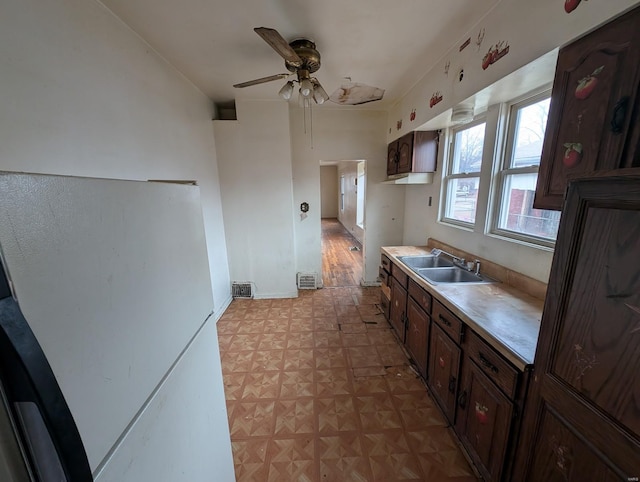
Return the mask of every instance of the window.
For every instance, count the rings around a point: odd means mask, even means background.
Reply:
[[[444,206],[442,220],[463,226],[473,227],[475,223],[478,198],[478,191],[483,153],[485,130],[485,121],[454,130],[452,143],[446,175],[444,179]]]
[[[507,237],[543,245],[553,246],[557,233],[561,212],[533,209],[533,203],[550,101],[549,93],[545,93],[510,106],[505,154],[501,167],[497,175],[496,204],[492,232]]]

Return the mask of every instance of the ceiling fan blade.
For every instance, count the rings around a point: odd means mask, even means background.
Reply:
[[[258,27],[253,30],[259,35],[284,59],[289,62],[298,66],[302,65],[302,61],[300,58],[281,35],[279,32],[274,29],[262,27]]]
[[[233,87],[238,88],[242,88],[260,84],[270,82],[276,80],[283,79],[290,76],[292,73],[281,73],[283,74],[278,74],[249,81],[233,85]]]

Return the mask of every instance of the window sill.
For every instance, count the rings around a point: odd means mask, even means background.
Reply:
[[[532,240],[521,239],[497,232],[488,232],[484,234],[489,237],[490,237],[517,244],[542,251],[549,252],[553,253],[555,249],[555,241],[553,246],[542,244],[537,243]]]

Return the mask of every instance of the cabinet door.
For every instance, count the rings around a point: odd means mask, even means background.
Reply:
[[[439,136],[438,131],[415,131],[414,135],[413,158],[413,163],[412,172],[435,172],[437,165],[437,159]]]
[[[567,472],[566,480],[603,480],[579,477],[582,449],[574,442],[563,442],[559,423],[567,428],[604,465],[628,478],[640,477],[640,345],[640,169],[631,169],[615,174],[571,183],[560,226],[542,319],[535,361],[535,371],[526,408],[522,456],[529,468],[529,478],[517,477],[532,482],[549,480],[535,466],[537,461],[550,457],[549,446],[555,451],[559,461],[561,452],[576,457],[574,467]],[[557,448],[567,445],[568,451]],[[556,421],[550,421],[550,411]]]
[[[388,145],[387,162],[387,175],[393,175],[397,173],[398,151],[398,141],[396,140]]]
[[[455,418],[457,390],[458,385],[461,350],[438,325],[432,323],[431,328],[431,336],[429,350],[428,383],[436,400],[450,422],[453,423]]]
[[[534,459],[529,480],[545,482],[573,482],[596,481],[607,482],[637,480],[630,477],[621,478],[613,473],[593,450],[579,437],[575,435],[576,429],[564,420],[558,417],[556,412],[545,407],[541,423],[539,441],[534,448]],[[637,470],[640,475],[640,465]]]
[[[399,139],[398,150],[398,154],[397,173],[399,174],[412,172],[413,162],[414,132],[410,132]]]
[[[426,379],[427,362],[428,340],[430,325],[430,318],[413,298],[409,297],[407,301],[407,315],[406,338],[405,345],[416,365],[420,374]]]
[[[638,85],[640,81],[640,7],[562,49],[559,54],[534,204],[535,208],[561,210],[568,179],[596,170],[616,169],[633,166],[638,140],[639,122],[631,122],[633,116],[638,117],[637,108]]]
[[[407,291],[396,278],[392,278],[390,316],[390,321],[391,325],[396,332],[401,342],[404,342],[405,330],[406,302],[407,304]]]
[[[468,450],[486,481],[500,481],[509,437],[513,411],[512,402],[492,383],[478,366],[470,358],[465,358],[463,381],[460,391],[456,428],[462,442]]]

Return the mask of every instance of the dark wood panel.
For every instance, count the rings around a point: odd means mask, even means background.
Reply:
[[[397,172],[398,174],[411,172],[413,165],[414,143],[414,132],[411,132],[401,137],[398,141],[398,153]]]
[[[390,316],[389,320],[392,327],[395,331],[400,341],[404,344],[405,334],[405,320],[406,314],[407,292],[403,286],[396,278],[392,278],[390,310]]]
[[[487,344],[476,334],[469,330],[467,334],[466,340],[463,348],[467,357],[474,361],[477,365],[509,398],[513,399],[516,394],[518,375],[518,370],[505,360],[492,348]]]
[[[389,272],[381,267],[379,269],[379,274],[378,276],[382,285],[385,286],[389,286],[390,282],[390,277]]]
[[[428,293],[414,281],[411,279],[409,279],[408,293],[428,315],[431,313],[432,298],[430,294]]]
[[[391,263],[391,275],[400,283],[403,288],[407,289],[408,285],[408,281],[409,277],[397,264]]]
[[[468,358],[465,358],[463,382],[460,391],[456,428],[463,444],[469,451],[476,464],[486,481],[501,481],[503,467],[508,444],[513,413],[513,404],[486,376],[480,367]]]
[[[426,379],[427,373],[427,358],[430,324],[430,317],[413,298],[409,297],[407,301],[407,314],[406,339],[405,344],[408,351],[414,361],[419,373]]]
[[[382,292],[381,291],[380,307],[387,321],[390,321],[390,301],[388,297]]]
[[[415,131],[414,140],[414,155],[412,171],[415,172],[435,172],[437,167],[437,157],[439,138],[439,131]]]
[[[381,257],[381,265],[383,269],[390,273],[391,267],[391,262],[389,258],[386,255],[382,254]]]
[[[628,477],[616,475],[601,458],[601,454],[594,452],[582,439],[575,435],[576,430],[554,410],[549,406],[545,406],[541,424],[539,442],[533,449],[533,468],[529,480],[533,481],[556,482],[575,482],[596,481],[609,482],[634,480]]]
[[[397,173],[398,154],[398,139],[388,144],[387,161],[387,175],[389,176],[393,175]]]
[[[546,130],[534,207],[544,209],[561,209],[568,178],[598,170],[631,167],[637,154],[637,145],[639,125],[630,121],[638,118],[638,86],[640,82],[640,7],[584,37],[561,49],[558,59],[547,126]],[[571,158],[565,158],[565,154],[574,147],[576,151]]]
[[[455,418],[460,369],[461,350],[438,325],[432,323],[429,350],[428,383],[436,400],[448,419],[453,425]]]
[[[597,174],[594,178],[571,182],[559,233],[542,320],[533,380],[525,415],[525,424],[516,475],[523,480],[536,481],[557,480],[536,468],[543,455],[532,456],[534,449],[549,442],[547,432],[560,430],[555,428],[542,428],[549,406],[553,408],[564,425],[569,427],[578,442],[567,441],[570,453],[581,453],[583,444],[620,478],[640,476],[640,328],[640,169],[627,169]],[[564,480],[605,480],[606,475],[596,479],[581,479],[576,475]]]
[[[565,311],[557,320],[561,327],[555,355],[549,370],[583,396],[587,400],[640,437],[640,335],[640,211],[594,206],[587,210],[583,223],[582,238],[574,259],[578,260],[572,273],[572,287],[564,303]]]
[[[465,326],[459,318],[458,318],[439,302],[434,299],[432,306],[432,320],[440,326],[456,343],[460,343],[464,332]]]

